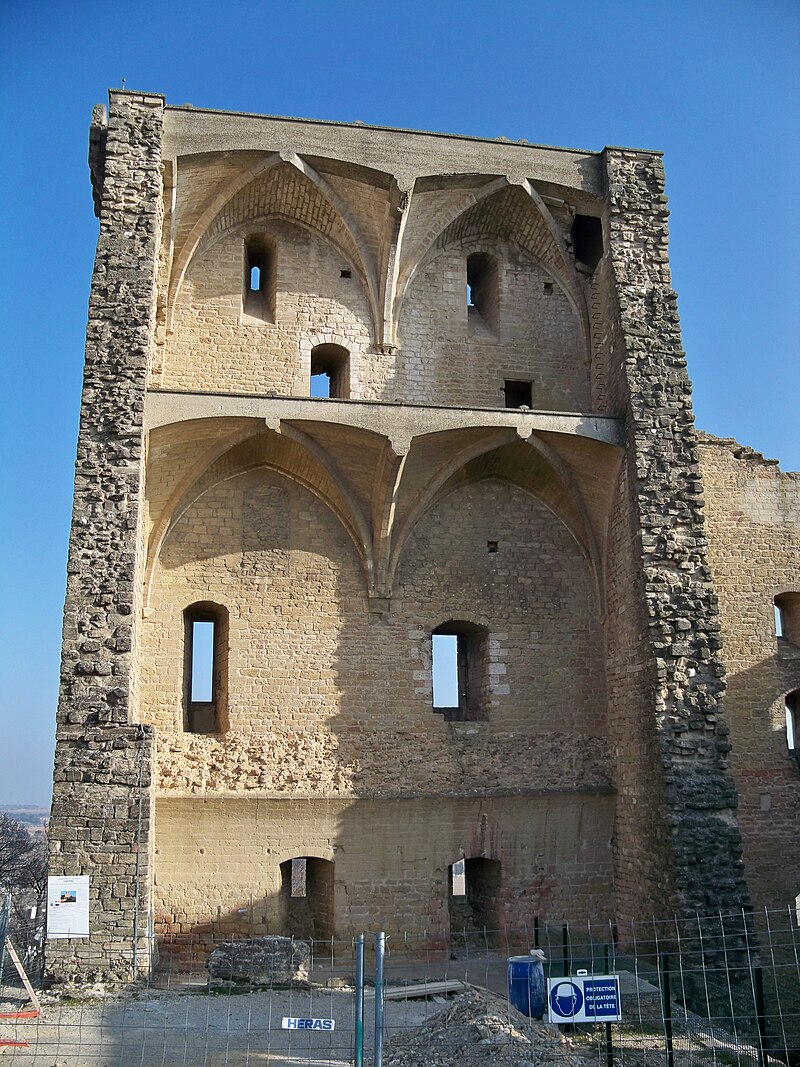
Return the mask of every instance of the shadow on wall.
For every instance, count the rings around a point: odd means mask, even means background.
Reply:
[[[800,885],[800,841],[796,830],[800,816],[800,766],[798,759],[800,740],[796,732],[798,706],[796,696],[800,686],[800,650],[782,645],[776,654],[745,670],[729,675],[725,703],[732,744],[731,769],[739,796],[738,818],[743,840],[746,875],[752,899],[757,907],[779,900],[794,900]],[[792,711],[794,731],[786,726]]]
[[[220,811],[172,823],[157,812],[157,910],[165,940],[194,955],[230,923],[232,934],[252,930],[325,938],[383,924],[443,939],[452,925],[519,926],[547,916],[551,900],[569,900],[576,916],[612,914],[610,836],[613,808],[605,749],[605,686],[601,635],[588,565],[566,527],[532,495],[494,477],[461,485],[423,515],[408,543],[397,581],[404,596],[383,616],[367,611],[361,568],[352,541],[329,506],[297,482],[262,466],[229,476],[206,489],[183,515],[163,545],[144,644],[155,665],[143,697],[159,727],[160,797],[197,795],[187,805],[213,801]],[[218,603],[228,609],[227,733],[183,733],[174,696],[185,688],[179,657],[162,652],[179,647],[186,605]],[[437,626],[464,617],[486,637],[479,642],[481,721],[448,722],[432,707],[431,644]],[[265,805],[264,795],[285,808],[244,832],[234,804]],[[297,863],[282,864],[280,894],[264,895],[277,854],[305,861],[306,897],[291,894],[301,877]],[[448,889],[448,868],[461,854],[470,858],[467,899],[456,903]],[[226,839],[218,869],[200,843],[200,831]],[[238,895],[248,918],[220,910]],[[312,807],[332,798],[339,806],[324,818]],[[184,901],[182,919],[171,922],[174,898]],[[335,867],[316,856],[335,853]]]

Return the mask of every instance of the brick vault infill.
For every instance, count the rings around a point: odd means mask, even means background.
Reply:
[[[152,728],[131,724],[132,656],[136,626],[141,548],[141,508],[144,394],[155,307],[155,271],[162,220],[161,173],[162,97],[113,93],[106,136],[99,237],[91,289],[65,609],[50,840],[50,874],[90,875],[90,938],[47,942],[47,975],[52,982],[90,981],[125,982],[146,965],[146,938],[151,876],[150,846],[152,757]],[[92,126],[99,126],[97,108]]]
[[[668,229],[663,165],[658,155],[607,149],[610,250],[624,341],[624,372],[628,395],[627,428],[629,456],[635,465],[634,507],[638,516],[650,648],[655,680],[655,715],[678,908],[685,915],[740,911],[748,902],[736,815],[737,795],[729,769],[729,733],[722,703],[725,687],[718,606],[707,558],[701,476],[691,403],[691,389],[681,342],[676,296],[671,287],[667,255]]]

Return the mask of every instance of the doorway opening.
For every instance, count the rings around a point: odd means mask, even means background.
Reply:
[[[283,931],[285,936],[315,940],[324,940],[334,937],[334,862],[315,857],[303,856],[290,859],[280,864],[281,880],[280,895]]]
[[[451,940],[454,950],[463,947],[472,948],[484,946],[488,948],[493,942],[500,928],[499,915],[499,896],[501,884],[501,863],[497,860],[479,857],[464,860],[464,894],[454,895],[453,865],[449,869],[448,899]]]

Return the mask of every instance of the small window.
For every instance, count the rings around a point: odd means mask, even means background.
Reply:
[[[341,346],[334,344],[324,344],[314,347],[311,352],[310,383],[310,396],[335,399],[349,399],[349,352]]]
[[[244,314],[250,317],[270,322],[274,321],[275,286],[274,281],[274,257],[272,244],[261,235],[248,238],[245,242],[244,254],[245,258],[245,279],[243,303]]]
[[[488,647],[487,632],[483,627],[468,622],[450,621],[432,632],[432,673],[433,709],[448,721],[478,721],[484,719],[488,693],[488,673],[486,664]]]
[[[198,602],[184,611],[186,695],[185,699],[184,728],[186,732],[212,734],[224,732],[227,727],[226,705],[227,693],[227,673],[228,617],[226,609],[218,605]]]
[[[774,598],[775,614],[775,626],[777,638],[800,647],[800,592],[788,591],[778,595]]]
[[[524,380],[505,380],[504,387],[505,407],[511,409],[528,408],[532,408],[532,382]]]
[[[575,258],[579,266],[586,268],[590,273],[594,272],[602,257],[604,249],[603,244],[602,223],[598,217],[577,214],[574,220],[571,233]]]
[[[466,298],[468,317],[478,315],[485,325],[496,332],[499,319],[498,273],[497,262],[495,258],[485,253],[474,253],[468,257],[466,267]]]
[[[800,690],[796,690],[785,697],[786,730],[787,748],[800,762]]]

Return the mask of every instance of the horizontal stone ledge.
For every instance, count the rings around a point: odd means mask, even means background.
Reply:
[[[534,430],[580,436],[618,447],[624,446],[624,420],[583,412],[559,412],[511,409],[458,408],[352,400],[346,401],[321,398],[295,398],[150,390],[145,399],[145,431],[192,420],[216,418],[257,418],[276,428],[283,421],[329,423],[372,432],[393,440],[404,441],[427,434],[468,428],[511,429],[524,439]]]
[[[289,804],[312,804],[327,803],[352,805],[359,802],[369,803],[388,800],[405,801],[448,799],[459,799],[469,801],[485,798],[501,798],[534,799],[558,797],[611,797],[617,795],[616,787],[609,785],[597,785],[570,789],[558,788],[526,789],[522,788],[474,789],[404,792],[389,790],[383,791],[328,793],[281,793],[265,791],[240,792],[228,790],[193,792],[189,790],[157,791],[154,798],[156,803],[167,801],[191,801],[199,803],[228,801],[254,803],[265,801]]]

